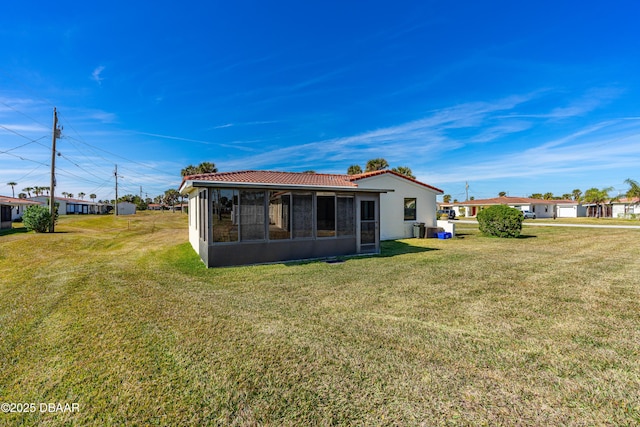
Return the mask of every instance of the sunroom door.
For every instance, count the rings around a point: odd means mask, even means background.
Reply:
[[[362,196],[359,198],[358,211],[358,231],[357,235],[358,243],[358,253],[376,253],[379,249],[379,220],[378,199],[374,197],[368,197]]]

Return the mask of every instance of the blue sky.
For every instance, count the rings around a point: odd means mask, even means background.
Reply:
[[[493,197],[503,190],[516,197],[550,191],[558,195],[592,187],[615,187],[614,193],[626,191],[625,178],[640,179],[640,30],[640,3],[633,1],[600,2],[426,1],[363,2],[301,1],[176,2],[152,1],[66,2],[9,2],[3,6],[0,28],[0,194],[11,195],[10,181],[18,181],[18,188],[48,185],[53,106],[57,107],[64,130],[58,142],[58,192],[96,193],[99,199],[114,198],[114,164],[120,170],[120,193],[140,193],[153,197],[179,185],[183,166],[211,161],[222,171],[250,169],[344,173],[350,164],[364,165],[369,158],[385,157],[392,166],[409,166],[418,178],[463,201],[466,181],[475,198]]]

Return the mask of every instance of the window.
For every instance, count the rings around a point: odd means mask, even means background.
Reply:
[[[238,242],[238,223],[237,219],[238,207],[238,195],[237,190],[221,189],[213,188],[212,191],[212,208],[213,242]]]
[[[404,201],[404,220],[407,221],[411,220],[415,221],[417,219],[416,208],[416,198],[405,198]]]
[[[0,206],[0,221],[4,222],[9,221],[11,221],[11,207],[7,205],[4,205]]]
[[[241,241],[256,240],[265,240],[265,191],[244,191],[243,189],[240,193],[240,237]]]
[[[202,240],[207,241],[207,233],[206,229],[207,229],[206,225],[207,221],[207,194],[208,190],[204,190],[199,192],[200,208],[201,213],[200,216],[200,222],[199,235]]]
[[[317,237],[336,237],[336,199],[335,195],[325,195],[328,193],[318,193],[317,198],[316,215]]]
[[[271,191],[269,194],[269,240],[276,240],[291,239],[291,225],[290,221],[291,201],[291,194],[275,191]]]
[[[313,198],[311,193],[298,193],[293,195],[293,213],[292,217],[293,229],[293,238],[308,238],[313,237]]]
[[[337,196],[337,234],[339,237],[344,236],[353,236],[355,233],[355,211],[354,196]]]

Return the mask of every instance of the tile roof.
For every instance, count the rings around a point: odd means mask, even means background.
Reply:
[[[357,187],[357,185],[347,179],[348,175],[308,173],[300,173],[269,171],[246,170],[246,171],[227,172],[208,174],[201,174],[184,177],[183,182],[187,180],[241,183],[278,184],[287,185],[324,186],[353,187]]]
[[[32,201],[24,199],[17,198],[5,196],[0,196],[0,203],[16,205],[36,205],[40,204],[40,202]]]
[[[618,198],[620,199],[610,201],[610,203],[628,203],[633,204],[640,203],[640,198],[636,197],[632,198],[621,197],[623,198]]]
[[[315,187],[335,187],[358,188],[357,181],[360,180],[384,174],[391,174],[431,189],[442,192],[441,190],[390,170],[383,170],[353,175],[339,174],[309,173],[269,171],[246,170],[247,171],[224,172],[220,173],[191,175],[183,178],[183,185],[187,180],[196,181],[204,181],[238,183],[274,184],[287,185],[295,185]]]
[[[523,197],[519,197],[503,196],[494,198],[470,200],[464,202],[450,203],[454,205],[497,205],[502,204],[506,205],[529,204],[577,204],[577,202],[570,200],[548,200]]]
[[[385,174],[390,174],[412,182],[436,191],[442,193],[443,193],[443,190],[430,185],[424,183],[391,170],[377,170],[379,171],[366,172],[361,174],[351,175],[346,175],[352,178],[351,179],[355,181]]]

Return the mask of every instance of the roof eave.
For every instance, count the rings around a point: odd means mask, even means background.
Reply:
[[[187,180],[181,186],[179,191],[182,193],[190,193],[189,188],[204,188],[208,187],[225,188],[260,189],[288,190],[311,191],[355,192],[366,193],[382,193],[393,192],[393,189],[378,189],[360,188],[356,186],[328,186],[316,185],[294,184],[258,183],[238,182],[216,181],[207,181]]]

